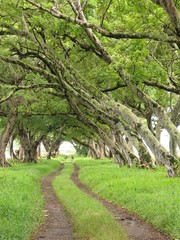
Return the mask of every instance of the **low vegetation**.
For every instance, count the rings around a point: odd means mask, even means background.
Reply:
[[[153,224],[157,228],[169,234],[176,239],[180,239],[180,189],[180,178],[171,178],[166,177],[165,169],[161,168],[154,170],[135,169],[135,168],[130,169],[126,167],[120,169],[117,164],[113,164],[110,160],[91,160],[86,159],[84,160],[77,160],[76,162],[80,167],[80,179],[95,192],[104,198],[126,208],[142,217],[148,222]]]
[[[58,168],[60,162],[56,161],[42,161],[37,164],[18,164],[8,168],[0,168],[0,240],[10,240],[14,239],[21,240],[28,240],[33,231],[35,231],[37,227],[43,220],[43,208],[44,204],[43,199],[40,188],[40,178],[45,175],[48,174]]]
[[[116,222],[110,213],[97,201],[93,199],[78,188],[74,184],[70,179],[71,174],[73,170],[73,166],[72,163],[66,163],[65,168],[62,172],[60,176],[56,177],[53,183],[53,186],[56,192],[58,197],[72,217],[74,225],[74,239],[78,239],[101,240],[107,240],[111,239],[116,240],[122,239],[121,240],[127,239],[124,232],[121,228]]]
[[[104,198],[126,208],[144,218],[147,222],[151,223],[157,228],[169,234],[174,238],[179,240],[180,232],[180,190],[179,186],[180,182],[179,178],[167,178],[165,169],[161,168],[155,170],[137,169],[124,167],[120,169],[118,165],[109,160],[96,160],[79,157],[75,157],[75,161],[80,167],[80,179],[95,192]],[[0,240],[28,240],[32,234],[43,220],[43,211],[44,203],[40,187],[40,178],[59,168],[59,161],[42,161],[37,164],[17,164],[8,168],[0,168]],[[114,239],[112,240],[127,239],[123,229],[118,225],[106,208],[76,187],[70,178],[73,169],[73,165],[68,158],[65,162],[65,168],[57,178],[53,182],[53,186],[59,199],[63,204],[73,220],[74,226],[74,239],[105,240]]]

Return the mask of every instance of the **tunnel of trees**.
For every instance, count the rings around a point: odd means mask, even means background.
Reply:
[[[12,158],[18,158],[26,162],[37,162],[37,148],[42,141],[50,156],[52,151],[64,140],[71,140],[77,144],[88,148],[88,154],[96,158],[111,157],[121,166],[126,165],[130,166],[144,164],[154,168],[156,163],[166,166],[169,176],[179,176],[179,163],[176,149],[180,144],[180,134],[177,128],[180,123],[180,16],[180,2],[175,0],[149,0],[145,1],[127,0],[68,0],[64,1],[54,0],[49,1],[29,0],[0,0],[0,19],[0,165],[5,167],[9,164],[5,157],[5,150],[9,142]],[[170,135],[169,152],[160,144],[160,134],[162,129],[166,129]],[[13,140],[18,138],[21,145],[18,155],[13,152]]]

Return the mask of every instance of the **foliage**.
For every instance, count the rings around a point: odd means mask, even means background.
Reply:
[[[151,117],[155,115],[162,123],[179,145],[180,138],[175,125],[169,116],[165,113],[178,102],[177,97],[179,90],[179,24],[174,19],[178,13],[179,4],[175,2],[173,13],[168,9],[169,5],[163,6],[162,2],[150,0],[138,3],[134,0],[96,1],[92,0],[87,2],[75,1],[39,1],[21,0],[16,2],[9,1],[2,1],[0,24],[1,28],[0,37],[1,44],[0,67],[4,80],[0,79],[3,84],[2,90],[8,99],[9,94],[21,99],[18,109],[20,115],[43,114],[53,115],[60,112],[60,122],[63,126],[63,135],[68,139],[72,138],[72,134],[81,135],[80,140],[85,140],[93,131],[92,138],[101,138],[103,142],[115,151],[119,152],[121,147],[118,141],[114,145],[110,138],[112,130],[127,137],[132,145],[142,137],[159,162],[169,165],[169,160],[177,162],[176,156],[170,156],[155,137],[151,124]],[[37,132],[42,132],[38,117],[33,119],[34,125]],[[117,113],[116,108],[120,104],[128,107],[127,111]],[[54,137],[57,129],[52,127],[52,132],[45,132]],[[21,79],[20,81],[12,79],[17,66],[16,78]],[[141,118],[149,123],[141,127]],[[13,66],[10,74],[2,69],[9,69]],[[125,162],[129,162],[124,153]],[[77,122],[83,122],[82,127]],[[147,148],[143,141],[143,148]],[[66,115],[69,120],[64,120]],[[6,106],[4,112],[8,112]],[[46,122],[45,117],[41,120]],[[125,126],[129,126],[127,131]],[[128,148],[124,147],[127,152]]]
[[[87,156],[88,150],[88,148],[84,146],[77,146],[76,144],[76,153],[81,156]]]

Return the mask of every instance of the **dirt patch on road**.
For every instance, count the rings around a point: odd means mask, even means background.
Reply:
[[[130,240],[171,240],[171,238],[163,233],[162,233],[158,231],[152,226],[148,224],[134,214],[130,213],[125,209],[118,206],[110,202],[105,200],[93,192],[84,184],[80,181],[78,177],[79,173],[79,167],[76,165],[74,165],[74,171],[71,177],[71,178],[76,185],[82,190],[88,194],[92,197],[98,200],[107,208],[112,212],[118,222],[122,225],[123,225],[127,232],[128,236]]]
[[[52,187],[52,180],[61,173],[60,172],[59,170],[58,170],[47,176],[42,179],[42,190],[45,200],[45,211],[44,209],[45,217],[45,221],[42,225],[37,233],[30,239],[35,240],[71,240],[73,239],[73,235],[72,224],[68,216],[63,207],[58,200],[56,196]],[[60,170],[63,168],[63,164],[62,166]]]

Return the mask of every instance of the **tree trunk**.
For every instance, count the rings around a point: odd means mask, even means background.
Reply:
[[[170,166],[177,162],[177,159],[167,152],[149,130],[146,123],[138,118],[136,115],[130,114],[129,110],[124,107],[122,103],[118,112],[124,120],[138,131],[156,157],[160,161],[166,165]],[[151,111],[155,113],[160,121],[161,119],[163,125],[177,141],[178,145],[180,145],[180,135],[177,130],[177,129],[164,112],[161,106],[150,98],[143,92],[134,85],[127,74],[126,74],[122,68],[119,68],[118,72],[120,76],[124,81],[132,92],[134,94],[139,97],[141,101],[145,104],[146,107],[151,109]],[[112,61],[110,56],[104,48],[99,40],[96,36],[91,29],[85,28],[84,29],[90,40],[101,54],[101,56],[107,63],[111,63]],[[82,9],[80,1],[75,1],[73,6],[71,6],[75,13],[82,21],[86,23],[87,21]],[[89,104],[89,108],[91,105],[95,106],[95,97],[93,100],[93,104]],[[100,106],[96,100],[97,106],[98,111]],[[72,76],[70,72],[70,76],[74,81],[74,76]],[[66,67],[62,66],[61,67],[66,71]],[[85,101],[85,94],[83,97],[83,101]],[[174,171],[173,166],[171,166],[173,173]],[[102,102],[103,106],[107,103]],[[178,24],[179,22],[179,16],[177,13],[178,17]],[[65,83],[64,87],[67,87],[67,84]],[[74,92],[72,89],[72,87],[70,91]],[[68,91],[70,89],[68,85]],[[83,91],[80,92],[83,93]],[[86,100],[87,102],[87,97]],[[99,113],[100,115],[100,110]]]
[[[160,120],[158,118],[155,130],[156,134],[155,134],[157,139],[160,141],[161,129],[162,128]]]
[[[11,113],[8,117],[7,123],[4,130],[0,136],[0,166],[5,167],[5,166],[9,166],[9,164],[6,160],[5,154],[6,148],[11,136],[17,119],[17,115],[19,114],[15,113]]]
[[[37,160],[37,148],[38,144],[35,140],[34,143],[32,140],[30,141],[27,136],[23,135],[21,139],[21,145],[24,152],[23,157],[23,162],[30,162],[28,163],[35,162],[36,164]]]
[[[14,151],[14,144],[15,136],[13,135],[11,135],[9,142],[10,155],[12,160],[14,160],[12,159],[18,160],[18,158]]]
[[[170,138],[169,145],[170,153],[175,156],[178,157],[177,154],[177,149],[176,151],[177,145],[175,140],[170,134]]]
[[[122,78],[129,88],[133,94],[137,96],[145,105],[145,106],[153,112],[157,116],[159,121],[160,121],[164,128],[166,128],[170,135],[171,134],[173,136],[179,146],[180,146],[180,134],[177,129],[175,125],[173,123],[169,118],[162,107],[156,102],[139,89],[136,85],[134,85],[130,79],[130,78],[124,71],[120,69],[119,72],[120,77]]]
[[[35,162],[36,164],[37,160],[37,147],[41,139],[37,140],[34,140],[34,139],[30,134],[29,132],[25,130],[22,124],[20,124],[19,127],[19,132],[21,147],[21,151],[18,153],[21,153],[21,155],[20,157],[23,162],[30,162],[28,163]]]
[[[120,121],[116,124],[113,124],[115,128],[120,130],[124,133],[125,139],[128,139],[128,143],[131,147],[131,149],[129,149],[130,154],[132,155],[133,159],[136,163],[136,164],[140,164],[146,161],[147,162],[152,164],[153,166],[153,160],[146,146],[143,142],[143,141],[142,137],[138,134],[138,132],[124,121]],[[138,156],[136,156],[135,151],[133,148],[133,145],[138,152]],[[127,147],[128,149],[128,146]]]
[[[97,159],[99,159],[98,147],[96,146],[98,145],[97,142],[94,141],[96,140],[90,139],[88,143],[89,149],[87,156],[90,157]]]
[[[103,142],[99,142],[99,159],[101,159],[105,158],[105,154],[104,150],[105,148],[104,147],[104,143]]]
[[[171,119],[175,126],[176,126],[180,125],[180,95],[177,100],[177,103],[171,113]],[[170,139],[169,146],[171,154],[172,154],[177,157],[178,157],[177,154],[177,146],[178,148],[176,141],[172,135],[170,135]]]
[[[112,156],[113,158],[112,153],[108,146],[106,144],[104,145],[104,149],[105,157],[108,158],[112,158]]]
[[[40,142],[37,148],[37,158],[41,158],[41,142]]]
[[[62,140],[60,136],[57,136],[51,139],[49,139],[43,138],[43,143],[47,152],[47,159],[51,159],[52,155],[52,153],[55,157],[58,153],[58,150],[61,142]]]
[[[48,150],[47,156],[47,160],[50,160],[52,155],[52,148],[51,146]]]
[[[18,159],[21,161],[25,160],[24,159],[24,150],[22,145],[20,144],[18,155]]]
[[[148,128],[145,120],[139,118],[126,107],[123,105],[119,103],[118,104],[114,109],[114,113],[121,117],[137,130],[141,136],[145,141],[148,146],[158,160],[164,165],[168,167],[169,170],[170,168],[172,172],[171,175],[175,176],[176,172],[176,163],[178,162],[176,158],[167,151],[160,143],[157,139],[151,132]]]
[[[98,135],[106,144],[111,151],[114,159],[116,163],[117,163],[121,166],[125,163],[123,162],[127,162],[124,155],[123,155],[121,150],[119,146],[117,145],[115,141],[112,140],[111,136],[109,136],[106,132],[106,131],[96,124],[90,119],[89,120],[88,116],[84,115],[78,107],[76,103],[70,99],[69,99],[70,100],[69,102],[73,109],[76,113],[80,121],[84,122],[85,124],[95,131]]]

